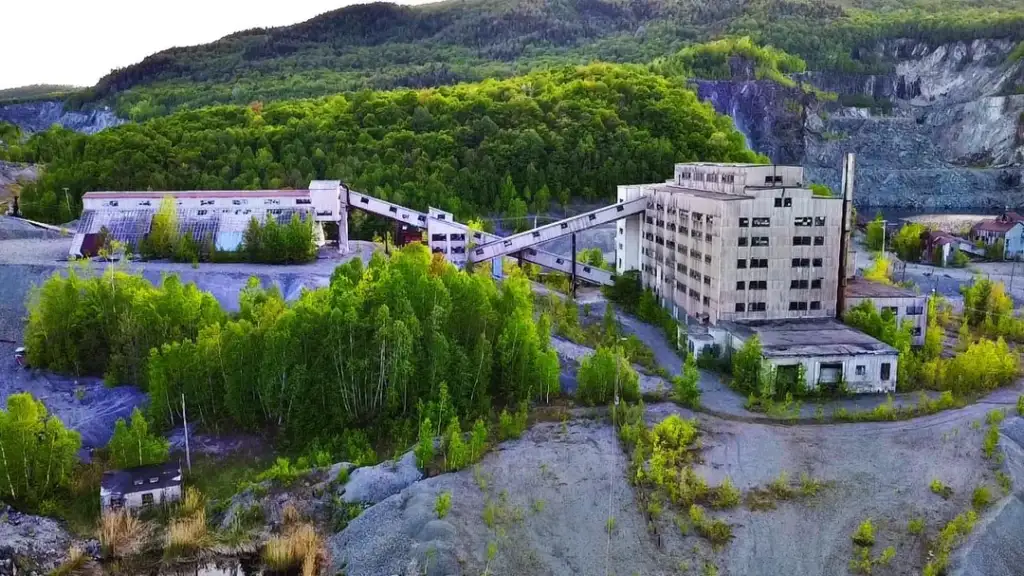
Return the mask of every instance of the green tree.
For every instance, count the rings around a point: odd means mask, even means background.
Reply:
[[[675,376],[672,381],[673,395],[675,401],[689,408],[695,408],[699,405],[701,392],[699,385],[700,373],[697,366],[694,354],[688,354],[684,363],[682,374]]]
[[[868,224],[866,232],[866,244],[869,250],[876,251],[880,251],[884,248],[885,234],[885,224],[880,213]]]
[[[732,370],[734,386],[747,393],[755,393],[759,390],[762,377],[762,364],[764,363],[761,344],[758,336],[754,335],[747,339],[739,349],[732,356]]]
[[[591,405],[604,404],[614,400],[617,392],[620,399],[629,402],[636,401],[639,397],[639,377],[619,348],[599,346],[595,352],[582,360],[577,376],[578,388],[577,395],[582,402]]]
[[[112,465],[117,468],[130,468],[162,463],[167,461],[169,453],[169,442],[161,436],[150,432],[148,423],[137,407],[132,414],[130,427],[122,417],[116,421],[114,433],[108,444],[107,449],[110,455]]]
[[[924,251],[924,236],[926,231],[923,225],[915,223],[907,223],[901,228],[892,241],[893,248],[901,260],[908,262],[916,262],[921,259]]]
[[[57,492],[68,487],[81,445],[79,433],[66,429],[59,419],[48,414],[44,405],[26,392],[8,395],[5,411],[0,410],[0,498],[10,503],[19,504],[34,508],[44,501],[54,497]]]

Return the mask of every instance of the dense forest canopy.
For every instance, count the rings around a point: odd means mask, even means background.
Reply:
[[[318,100],[301,100],[249,106],[222,106],[182,112],[143,123],[120,126],[89,136],[54,128],[4,152],[9,158],[48,164],[39,181],[25,186],[21,205],[27,217],[60,223],[77,217],[82,193],[91,190],[130,190],[303,188],[313,179],[341,179],[351,186],[418,209],[434,205],[466,218],[492,211],[522,212],[529,206],[544,211],[552,201],[611,199],[616,184],[661,181],[670,176],[674,161],[757,161],[728,117],[717,114],[685,86],[637,66],[602,64],[577,68],[561,67],[511,79],[423,90],[365,91]],[[72,195],[70,214],[61,189],[66,186]]]
[[[365,269],[358,257],[336,268],[327,287],[303,292],[297,301],[287,304],[276,289],[264,290],[254,277],[240,295],[240,313],[229,316],[209,294],[168,275],[158,287],[137,276],[110,267],[101,275],[72,270],[65,276],[56,273],[40,287],[32,303],[26,335],[31,365],[76,374],[105,374],[108,383],[135,382],[149,391],[151,420],[160,428],[181,424],[180,397],[185,394],[189,419],[209,428],[279,431],[298,445],[344,437],[346,429],[358,428],[395,436],[401,428],[410,442],[417,418],[430,414],[435,423],[488,415],[495,406],[518,406],[521,402],[545,398],[558,391],[559,360],[550,343],[550,320],[545,314],[535,315],[529,282],[518,270],[499,285],[485,268],[472,273],[458,269],[417,242],[388,257],[377,252]]]
[[[72,97],[73,106],[100,101],[115,105],[120,115],[139,121],[183,107],[319,96],[351,90],[434,86],[517,75],[544,65],[601,61],[645,63],[691,44],[730,35],[748,35],[761,44],[770,44],[806,59],[811,69],[878,71],[892,65],[873,50],[880,38],[908,38],[934,42],[991,37],[1024,39],[1024,7],[1015,0],[728,0],[718,2],[682,0],[464,0],[412,7],[378,3],[346,7],[293,26],[240,32],[206,45],[166,50],[104,77],[95,87]]]

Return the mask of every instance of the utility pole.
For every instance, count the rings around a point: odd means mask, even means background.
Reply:
[[[70,204],[68,190],[69,192],[69,187],[63,187],[63,191],[65,196],[66,204],[69,214],[69,218],[73,216],[73,215]]]
[[[184,427],[184,433],[186,453],[186,458],[188,470],[191,474],[191,465],[189,441],[189,435],[184,394],[182,393],[181,397],[182,405],[182,412]]]

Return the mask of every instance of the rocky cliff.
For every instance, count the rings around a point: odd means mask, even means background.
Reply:
[[[827,103],[806,96],[801,89],[787,88],[765,81],[697,82],[698,93],[721,113],[729,114],[747,137],[751,146],[780,163],[800,163],[807,168],[809,179],[839,188],[841,155],[855,151],[858,166],[855,196],[858,204],[915,209],[997,209],[1024,206],[1024,62],[1008,62],[1007,56],[1015,45],[1008,41],[978,40],[971,43],[954,43],[935,46],[909,41],[891,41],[878,46],[879,55],[894,64],[891,74],[867,75],[810,72],[798,79],[839,95],[839,102]]]
[[[69,129],[91,134],[113,126],[121,125],[125,120],[117,117],[111,109],[105,107],[91,110],[75,111],[65,110],[63,103],[58,101],[38,101],[0,106],[0,122],[7,122],[19,126],[23,132],[32,133],[46,130],[56,123]]]

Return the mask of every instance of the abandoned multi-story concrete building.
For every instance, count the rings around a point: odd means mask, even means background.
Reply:
[[[646,212],[618,220],[616,234],[616,272],[639,270],[643,285],[656,293],[662,303],[684,327],[690,353],[727,352],[756,334],[762,341],[765,358],[782,370],[803,363],[810,386],[844,382],[852,391],[885,391],[895,389],[897,350],[835,321],[848,265],[841,256],[845,246],[843,235],[850,228],[845,216],[851,197],[817,197],[806,185],[801,167],[739,164],[699,163],[676,165],[673,179],[665,183],[619,186],[618,203],[647,199]],[[852,158],[848,163],[846,193],[852,188]]]
[[[758,166],[727,164],[683,164],[676,167],[672,183],[619,187],[619,200],[626,201],[646,196],[649,206],[642,218],[620,220],[617,232],[617,270],[641,269],[643,282],[658,294],[664,305],[703,323],[715,325],[723,321],[835,317],[843,199],[818,197],[802,185],[803,171],[798,167]]]

